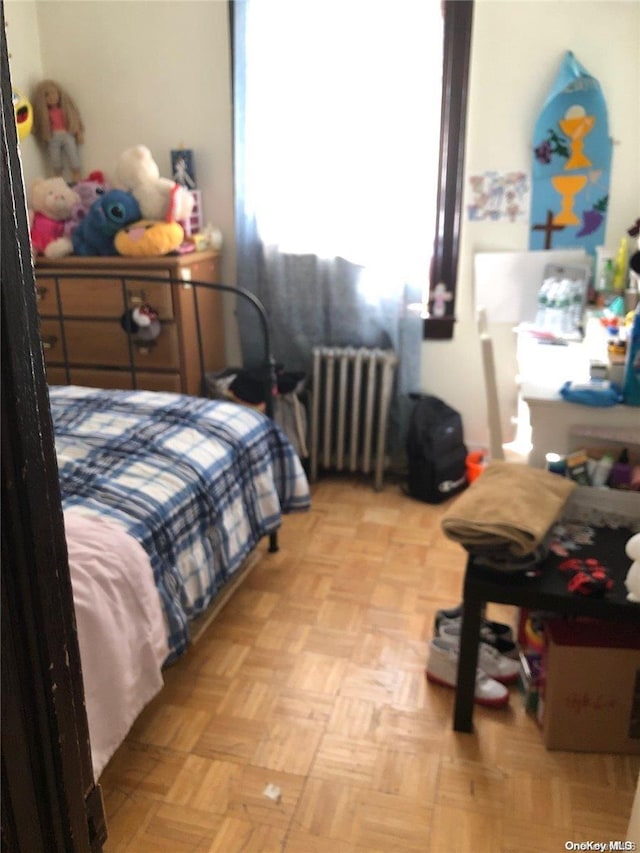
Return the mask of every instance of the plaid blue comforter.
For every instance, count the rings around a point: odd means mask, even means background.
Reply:
[[[306,509],[310,503],[309,488],[300,461],[282,431],[264,415],[237,404],[166,393],[131,391],[106,391],[74,386],[51,386],[50,395],[63,508],[80,508],[84,514],[105,516],[124,527],[141,544],[149,556],[166,615],[171,661],[183,652],[189,640],[188,623],[207,607],[261,538],[279,527],[282,512]]]

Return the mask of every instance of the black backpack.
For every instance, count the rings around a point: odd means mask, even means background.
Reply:
[[[463,440],[463,428],[460,414],[437,397],[429,395],[411,394],[410,398],[416,401],[410,417],[406,443],[408,462],[408,493],[415,498],[431,504],[441,503],[465,489],[468,484],[466,467],[467,449]]]

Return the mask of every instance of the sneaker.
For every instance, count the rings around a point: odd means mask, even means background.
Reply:
[[[503,684],[511,684],[517,680],[520,672],[520,662],[509,658],[497,651],[493,646],[481,641],[478,648],[478,667],[489,676]],[[442,625],[438,639],[451,648],[459,650],[460,638],[459,629],[451,633],[446,625]]]
[[[445,621],[450,622],[461,621],[462,617],[463,605],[461,604],[454,608],[437,610],[434,622],[434,634],[437,635],[440,624]],[[514,642],[513,631],[511,627],[505,624],[483,618],[482,625],[485,629],[503,640]]]
[[[480,637],[483,642],[495,648],[499,653],[511,658],[516,659],[519,657],[517,644],[507,637],[506,631],[501,634],[497,634],[490,626],[497,623],[491,623],[486,621],[481,622],[480,633]],[[456,619],[454,620],[441,620],[436,633],[439,635],[446,631],[450,635],[460,636],[462,627],[462,619]],[[511,628],[505,625],[504,627],[511,633]]]
[[[437,629],[441,620],[453,620],[462,618],[463,606],[461,602],[458,606],[448,609],[440,609],[436,612],[434,628],[435,628],[434,633],[437,633]]]
[[[435,638],[430,642],[428,659],[426,669],[426,677],[429,682],[436,684],[455,688],[457,683],[458,657],[458,649],[448,645],[439,638]],[[508,703],[509,693],[505,686],[489,676],[480,669],[477,669],[474,696],[474,701],[478,704],[490,707],[502,707]]]

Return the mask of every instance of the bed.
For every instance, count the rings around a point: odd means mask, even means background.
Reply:
[[[287,436],[273,419],[254,408],[227,401],[170,392],[102,389],[77,385],[50,385],[49,392],[85,691],[94,773],[97,779],[142,709],[163,688],[162,668],[179,660],[194,639],[194,629],[240,578],[262,537],[274,538],[285,513],[309,508],[309,488],[302,464]]]

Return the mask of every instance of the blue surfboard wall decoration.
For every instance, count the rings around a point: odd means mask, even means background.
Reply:
[[[596,246],[604,244],[609,195],[612,143],[609,133],[606,103],[599,82],[581,65],[572,52],[568,50],[534,129],[530,233],[529,250],[542,250],[566,248],[581,248],[594,255]]]

